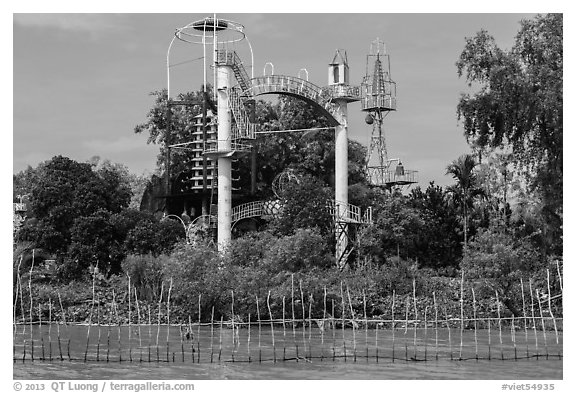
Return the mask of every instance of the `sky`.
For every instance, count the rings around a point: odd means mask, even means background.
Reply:
[[[13,18],[13,174],[60,154],[82,162],[94,156],[124,164],[136,174],[155,171],[158,146],[146,144],[146,135],[134,134],[134,126],[146,121],[146,116],[154,101],[149,93],[167,87],[167,51],[176,29],[212,14],[104,13],[14,13]],[[401,158],[405,168],[419,171],[419,182],[424,188],[431,181],[441,185],[452,184],[452,179],[445,174],[446,166],[460,155],[470,151],[463,136],[462,124],[457,121],[456,108],[461,93],[467,91],[466,80],[458,77],[455,64],[465,44],[465,40],[483,28],[493,35],[501,48],[511,48],[522,18],[531,18],[533,14],[494,13],[490,14],[411,14],[363,13],[353,14],[297,13],[239,14],[219,13],[218,17],[242,24],[254,52],[254,75],[261,75],[266,62],[273,62],[275,74],[298,76],[299,69],[306,68],[310,81],[320,86],[327,85],[328,66],[337,49],[346,49],[352,85],[359,85],[365,73],[366,59],[372,41],[379,38],[385,42],[390,55],[392,79],[397,83],[397,111],[390,114],[384,123],[389,158]],[[197,90],[202,82],[202,61],[189,61],[202,56],[202,46],[178,42],[170,50],[170,86],[172,92]],[[359,103],[350,103],[349,108],[349,138],[368,146],[372,129],[365,122]],[[246,64],[250,63],[246,42],[237,44]]]

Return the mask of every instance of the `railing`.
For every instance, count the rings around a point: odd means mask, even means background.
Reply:
[[[329,211],[336,221],[346,222],[350,223],[369,224],[373,224],[372,217],[372,208],[370,207],[362,214],[361,208],[357,206],[350,204],[345,203],[338,201],[329,201],[328,204]]]
[[[241,95],[240,92],[250,91],[251,81],[241,60],[237,53],[233,51],[219,49],[217,53],[218,63],[231,66],[239,85],[240,89],[232,87],[228,91],[228,101],[236,123],[233,127],[232,132],[234,139],[254,139],[256,125],[252,124],[244,106],[246,98]]]
[[[231,66],[234,72],[235,76],[243,91],[249,90],[250,84],[250,79],[241,60],[236,51],[229,51],[225,49],[221,49],[217,51],[217,62],[220,64]]]
[[[378,108],[389,110],[396,110],[396,98],[389,96],[366,96],[361,99],[362,110]]]
[[[228,89],[228,99],[231,110],[235,120],[232,131],[233,139],[255,139],[256,124],[250,123],[249,118],[244,105],[245,101],[240,95],[239,89],[235,88]]]
[[[232,209],[232,213],[231,217],[233,223],[234,223],[243,219],[262,216],[263,214],[264,201],[255,201],[236,206]]]
[[[416,183],[418,182],[417,177],[418,171],[410,170],[404,170],[402,174],[397,174],[395,170],[388,170],[382,167],[368,167],[368,178],[371,184],[376,185],[404,185]]]
[[[308,81],[297,77],[281,75],[269,75],[267,76],[257,77],[252,79],[251,93],[254,95],[273,92],[283,92],[296,94],[305,97],[310,100],[323,104],[327,102],[330,98],[322,88]]]
[[[27,211],[27,208],[26,203],[13,203],[13,208],[14,212],[23,212]]]
[[[210,143],[207,143],[207,147],[204,151],[204,154],[213,154],[218,153],[227,154],[235,152],[250,152],[252,148],[252,145],[245,144],[239,143],[233,140],[232,140],[230,144],[230,148],[225,150],[220,150],[217,141],[210,141]]]
[[[335,220],[341,222],[364,224],[373,224],[372,213],[372,208],[368,207],[363,213],[360,207],[350,204],[334,201],[328,201],[328,206],[330,213]],[[233,223],[246,218],[258,217],[266,215],[271,216],[276,215],[281,211],[282,203],[277,201],[255,201],[236,206],[232,210],[232,221]]]
[[[322,90],[325,91],[324,95],[328,94],[333,98],[343,98],[349,101],[357,101],[361,99],[362,95],[360,86],[342,85],[332,85],[323,88]]]

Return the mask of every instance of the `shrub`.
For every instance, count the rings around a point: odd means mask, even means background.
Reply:
[[[165,254],[158,257],[148,254],[146,255],[128,255],[122,263],[122,269],[125,274],[130,277],[131,283],[136,289],[138,298],[142,300],[154,300],[159,294],[163,278],[163,266],[168,258]]]

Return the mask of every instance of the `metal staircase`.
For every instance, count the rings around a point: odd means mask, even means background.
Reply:
[[[232,127],[232,131],[233,139],[255,139],[256,124],[250,123],[250,119],[245,108],[246,98],[242,96],[240,89],[233,87],[228,90],[228,99],[235,121]]]
[[[250,92],[251,85],[251,80],[240,58],[236,52],[222,49],[218,51],[217,59],[219,64],[230,66],[232,69],[239,86],[239,88],[233,87],[228,90],[228,100],[235,122],[233,125],[232,133],[233,139],[255,139],[255,134],[256,124],[250,123],[250,117],[246,110],[246,106],[252,98],[244,93]]]

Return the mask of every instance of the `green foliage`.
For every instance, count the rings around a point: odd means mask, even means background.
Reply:
[[[156,299],[159,295],[161,286],[164,276],[163,266],[166,264],[167,256],[163,255],[156,257],[149,254],[147,255],[129,255],[122,261],[122,270],[130,279],[131,285],[136,287],[138,299],[142,301],[151,301]]]
[[[224,265],[217,251],[212,247],[200,243],[196,247],[181,245],[175,248],[163,265],[164,289],[166,295],[171,280],[173,287],[172,294],[176,312],[180,311],[184,315],[197,315],[199,297],[201,293],[200,305],[202,314],[209,315],[212,307],[222,311],[229,303],[230,290],[236,281],[234,269]]]
[[[531,275],[545,266],[539,254],[526,239],[516,240],[512,234],[505,230],[497,228],[481,229],[467,246],[461,266],[465,276],[469,279],[475,279],[479,284],[478,289],[488,292],[488,296],[497,292],[501,300],[516,316],[520,316],[521,303],[518,294],[520,279],[528,280]]]
[[[148,113],[146,122],[135,126],[134,131],[136,133],[148,134],[147,144],[152,143],[158,145],[160,150],[157,159],[157,164],[159,168],[166,169],[166,145],[188,142],[193,139],[192,133],[195,129],[194,124],[195,124],[194,117],[202,113],[202,98],[203,94],[201,91],[190,93],[181,93],[174,100],[188,102],[191,105],[176,105],[171,107],[171,129],[167,133],[168,118],[167,89],[151,92],[150,95],[154,97],[154,104]],[[188,169],[192,162],[192,154],[188,151],[184,149],[172,149],[171,152],[172,157],[171,162],[171,173],[175,175]]]
[[[285,193],[285,198],[280,216],[274,219],[270,225],[271,229],[276,233],[282,235],[289,235],[295,233],[296,229],[314,228],[318,228],[323,237],[332,232],[332,218],[328,204],[333,198],[331,191],[327,188],[318,180],[310,176],[301,176],[299,182],[290,183],[286,188]]]
[[[409,193],[410,205],[417,209],[424,218],[425,224],[421,230],[415,254],[412,258],[417,258],[420,267],[427,267],[437,269],[443,272],[448,273],[458,267],[462,253],[461,236],[458,214],[451,202],[450,193],[445,189],[431,182],[424,192],[419,186]]]
[[[361,239],[359,246],[360,259],[367,258],[378,265],[383,264],[391,256],[407,258],[416,258],[418,254],[418,246],[423,242],[426,235],[426,218],[421,211],[412,206],[408,197],[398,194],[381,194],[375,203],[373,215],[375,220],[375,224],[361,229],[360,235]]]
[[[30,185],[29,215],[38,220],[34,226],[26,226],[20,235],[20,240],[34,241],[36,245],[54,253],[64,253],[72,242],[71,231],[75,220],[84,217],[88,217],[101,210],[112,212],[118,212],[127,206],[132,192],[123,184],[121,176],[113,166],[105,166],[97,172],[93,171],[91,164],[77,162],[65,157],[57,156],[39,165],[35,170],[36,181]]]
[[[530,187],[528,192],[533,193],[543,206],[540,212],[542,225],[538,230],[549,233],[548,243],[543,245],[546,252],[562,253],[560,238],[561,233],[563,202],[563,14],[547,14],[523,21],[512,48],[508,50],[500,49],[487,31],[482,30],[474,37],[466,39],[466,45],[457,63],[459,77],[465,75],[468,84],[476,84],[477,90],[473,95],[466,94],[462,96],[458,105],[458,117],[463,120],[465,134],[470,144],[479,150],[489,152],[492,148],[510,148],[512,160],[523,173],[526,182]]]
[[[141,220],[127,232],[125,243],[126,251],[130,253],[138,254],[142,255],[150,253],[156,256],[162,253],[169,252],[177,242],[185,237],[185,233],[184,229],[180,223],[172,220],[155,221]]]
[[[75,220],[71,229],[71,243],[68,249],[68,257],[76,262],[75,271],[87,271],[89,266],[97,266],[102,271],[108,273],[118,273],[120,270],[119,260],[113,257],[119,252],[113,248],[119,248],[114,235],[114,228],[110,221],[110,213],[104,210],[101,210],[89,216],[85,217],[80,217]]]
[[[469,217],[474,208],[474,202],[479,198],[485,195],[483,189],[479,187],[475,170],[478,165],[473,156],[469,154],[464,154],[448,165],[446,174],[450,174],[456,180],[456,184],[447,189],[451,193],[454,206],[460,210],[462,216],[464,240],[464,247],[466,247],[469,230]]]

